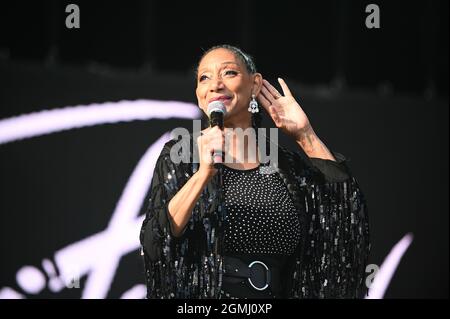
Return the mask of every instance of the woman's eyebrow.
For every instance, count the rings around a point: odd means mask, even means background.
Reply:
[[[234,64],[238,65],[238,63],[231,61],[227,62],[223,62],[222,64]]]
[[[225,65],[234,64],[238,66],[239,66],[239,64],[235,62],[231,61],[225,61],[227,62],[223,62],[220,64]],[[198,74],[199,72],[199,74],[205,71],[206,70],[208,70],[208,68],[201,68],[203,69],[199,70]]]

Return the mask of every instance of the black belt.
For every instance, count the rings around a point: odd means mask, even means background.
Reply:
[[[282,288],[281,277],[281,270],[280,265],[270,258],[264,258],[252,257],[240,258],[232,256],[224,256],[224,263],[223,286],[225,291],[234,296],[244,298],[253,298],[276,297],[281,295]]]

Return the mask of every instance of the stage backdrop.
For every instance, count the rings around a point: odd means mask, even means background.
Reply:
[[[135,73],[115,70],[106,73],[94,70],[2,61],[0,65],[0,255],[0,298],[142,298],[145,294],[143,266],[139,250],[139,230],[147,200],[154,162],[171,130],[180,126],[191,129],[193,120],[201,117],[195,103],[193,74],[173,76],[149,72]],[[412,242],[397,267],[385,295],[389,298],[420,297],[448,297],[448,101],[365,91],[343,91],[339,93],[324,87],[304,87],[286,77],[287,82],[305,110],[318,134],[331,149],[345,155],[366,196],[369,208],[372,244],[371,264],[380,266],[393,248],[406,234],[413,234]],[[293,148],[294,144],[283,136],[281,142]],[[265,119],[265,126],[273,125]]]

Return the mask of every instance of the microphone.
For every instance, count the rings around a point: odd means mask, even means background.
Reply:
[[[224,116],[227,112],[224,104],[220,101],[216,100],[208,104],[207,112],[208,112],[210,127],[218,126],[222,131],[224,128]],[[213,158],[214,166],[216,169],[220,168],[223,162],[223,152],[214,150]]]

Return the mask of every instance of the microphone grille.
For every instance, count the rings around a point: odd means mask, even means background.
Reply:
[[[210,103],[209,103],[207,108],[208,116],[210,116],[212,112],[219,112],[224,114],[225,115],[227,111],[225,105],[220,101],[214,101]]]

